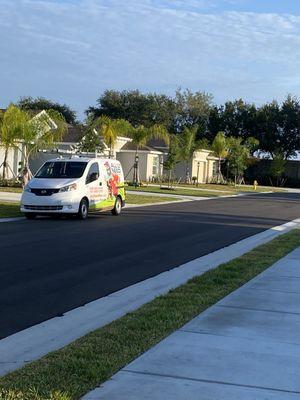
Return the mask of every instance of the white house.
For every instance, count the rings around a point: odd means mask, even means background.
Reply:
[[[136,159],[136,155],[138,155],[138,161],[139,179],[144,182],[156,180],[164,175],[169,173],[164,169],[163,164],[168,152],[168,147],[163,140],[152,140],[145,146],[141,146],[136,154],[136,147],[130,138],[118,136],[111,155],[122,163],[125,178],[128,182],[133,180],[134,166]],[[202,149],[194,153],[193,157],[188,163],[182,162],[176,165],[173,175],[177,181],[185,182],[186,176],[187,166],[190,178],[196,177],[200,183],[210,182],[217,170],[217,158],[212,156],[209,150]],[[69,125],[67,127],[67,131],[61,142],[57,143],[54,149],[50,150],[40,151],[30,159],[30,169],[34,174],[44,162],[56,156],[69,156],[73,154],[78,154],[78,145],[85,133],[85,129],[84,125]],[[8,161],[10,168],[9,178],[12,178],[20,173],[23,159],[22,153],[17,149],[10,149],[9,154]],[[104,144],[104,150],[100,156],[108,156],[111,150]],[[0,145],[0,166],[4,158],[4,150]],[[46,112],[42,111],[36,114],[34,118],[37,118]],[[85,155],[95,156],[95,153]]]
[[[208,183],[212,181],[214,177],[217,173],[217,168],[218,158],[214,157],[210,150],[200,149],[194,153],[193,157],[188,163],[184,162],[178,163],[174,169],[174,174],[176,179],[184,182],[186,179],[187,171],[191,180],[194,179],[200,183]]]
[[[152,147],[148,146],[141,146],[136,152],[136,146],[131,143],[133,142],[129,141],[117,152],[116,157],[121,163],[124,171],[125,181],[133,181],[134,165],[137,156],[138,158],[138,163],[139,179],[144,182],[154,180],[162,176],[163,174],[163,167],[164,153]]]
[[[22,146],[22,141],[17,142],[17,146],[13,148],[9,148],[8,152],[7,161],[7,178],[10,179],[17,178],[21,172],[24,160],[23,154],[21,150],[23,145]],[[30,115],[32,115],[32,119],[44,118],[46,115],[46,119],[42,119],[42,128],[47,130],[54,129],[57,127],[55,123],[49,116],[45,110],[40,111],[30,110]],[[2,145],[0,140],[0,175],[2,178],[3,172],[5,152],[5,147]],[[5,112],[5,109],[1,109],[0,111]]]

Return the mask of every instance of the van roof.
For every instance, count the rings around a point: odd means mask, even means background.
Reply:
[[[110,161],[119,162],[119,161],[114,159],[98,158],[82,157],[78,157],[74,156],[72,157],[60,157],[53,159],[48,160],[46,161],[55,162],[61,161],[68,162],[73,162],[71,161],[81,162],[100,161]]]

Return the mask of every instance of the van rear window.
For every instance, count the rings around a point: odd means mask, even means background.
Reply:
[[[46,162],[37,173],[34,178],[51,178],[55,179],[64,178],[80,178],[83,174],[87,164],[87,162],[82,162],[70,161],[66,162],[62,161],[57,161],[53,162]]]

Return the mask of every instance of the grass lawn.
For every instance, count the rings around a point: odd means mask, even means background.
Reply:
[[[253,190],[253,186],[249,185],[243,185],[237,186],[226,184],[223,185],[219,184],[200,184],[200,182],[198,186],[193,185],[181,184],[174,184],[174,186],[176,186],[184,188],[188,188],[191,190],[199,188],[200,189],[204,189],[208,191],[211,190],[216,190],[224,192],[231,192],[231,194],[247,192],[253,192],[262,193],[271,191],[276,192],[281,192],[285,191],[281,188],[273,187],[262,187],[258,186],[256,191]]]
[[[141,191],[151,193],[161,193],[171,195],[171,196],[176,195],[185,195],[189,196],[206,197],[218,197],[224,195],[232,194],[232,192],[224,192],[226,191],[221,192],[203,191],[196,190],[191,188],[186,188],[186,187],[178,189],[170,190],[166,189],[162,189],[158,186],[140,186],[142,187],[127,186],[126,189],[132,191]]]
[[[22,216],[21,212],[20,211],[20,207],[19,203],[4,202],[0,202],[0,218],[5,218],[18,217]]]
[[[79,339],[62,349],[54,352],[0,379],[0,387],[4,390],[11,390],[11,397],[6,393],[0,399],[43,400],[49,399],[56,400],[69,400],[78,399],[84,394],[109,378],[120,369],[171,333],[182,326],[204,310],[244,284],[300,245],[300,230],[294,230],[273,240],[269,243],[258,247],[243,256],[229,262],[194,279],[162,296],[157,298],[133,312]]]
[[[129,204],[144,204],[155,203],[173,201],[178,201],[179,199],[175,197],[162,197],[147,195],[143,195],[127,194],[126,197],[126,203]]]
[[[2,187],[2,185],[0,188],[0,192],[7,192],[18,193],[22,193],[22,188],[10,187]]]

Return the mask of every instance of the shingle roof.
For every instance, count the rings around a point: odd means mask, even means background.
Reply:
[[[164,140],[160,139],[152,139],[146,144],[149,146],[154,148],[163,149],[161,148],[166,149],[168,148],[168,146],[165,142]]]
[[[136,146],[135,144],[131,142],[127,142],[121,149],[122,150],[136,150]],[[146,145],[144,146],[140,146],[139,149],[141,151],[159,151],[153,147]]]
[[[85,133],[85,127],[82,125],[74,125],[68,124],[67,127],[67,131],[63,137],[62,142],[67,143],[65,142],[74,143],[79,143],[83,137]]]

